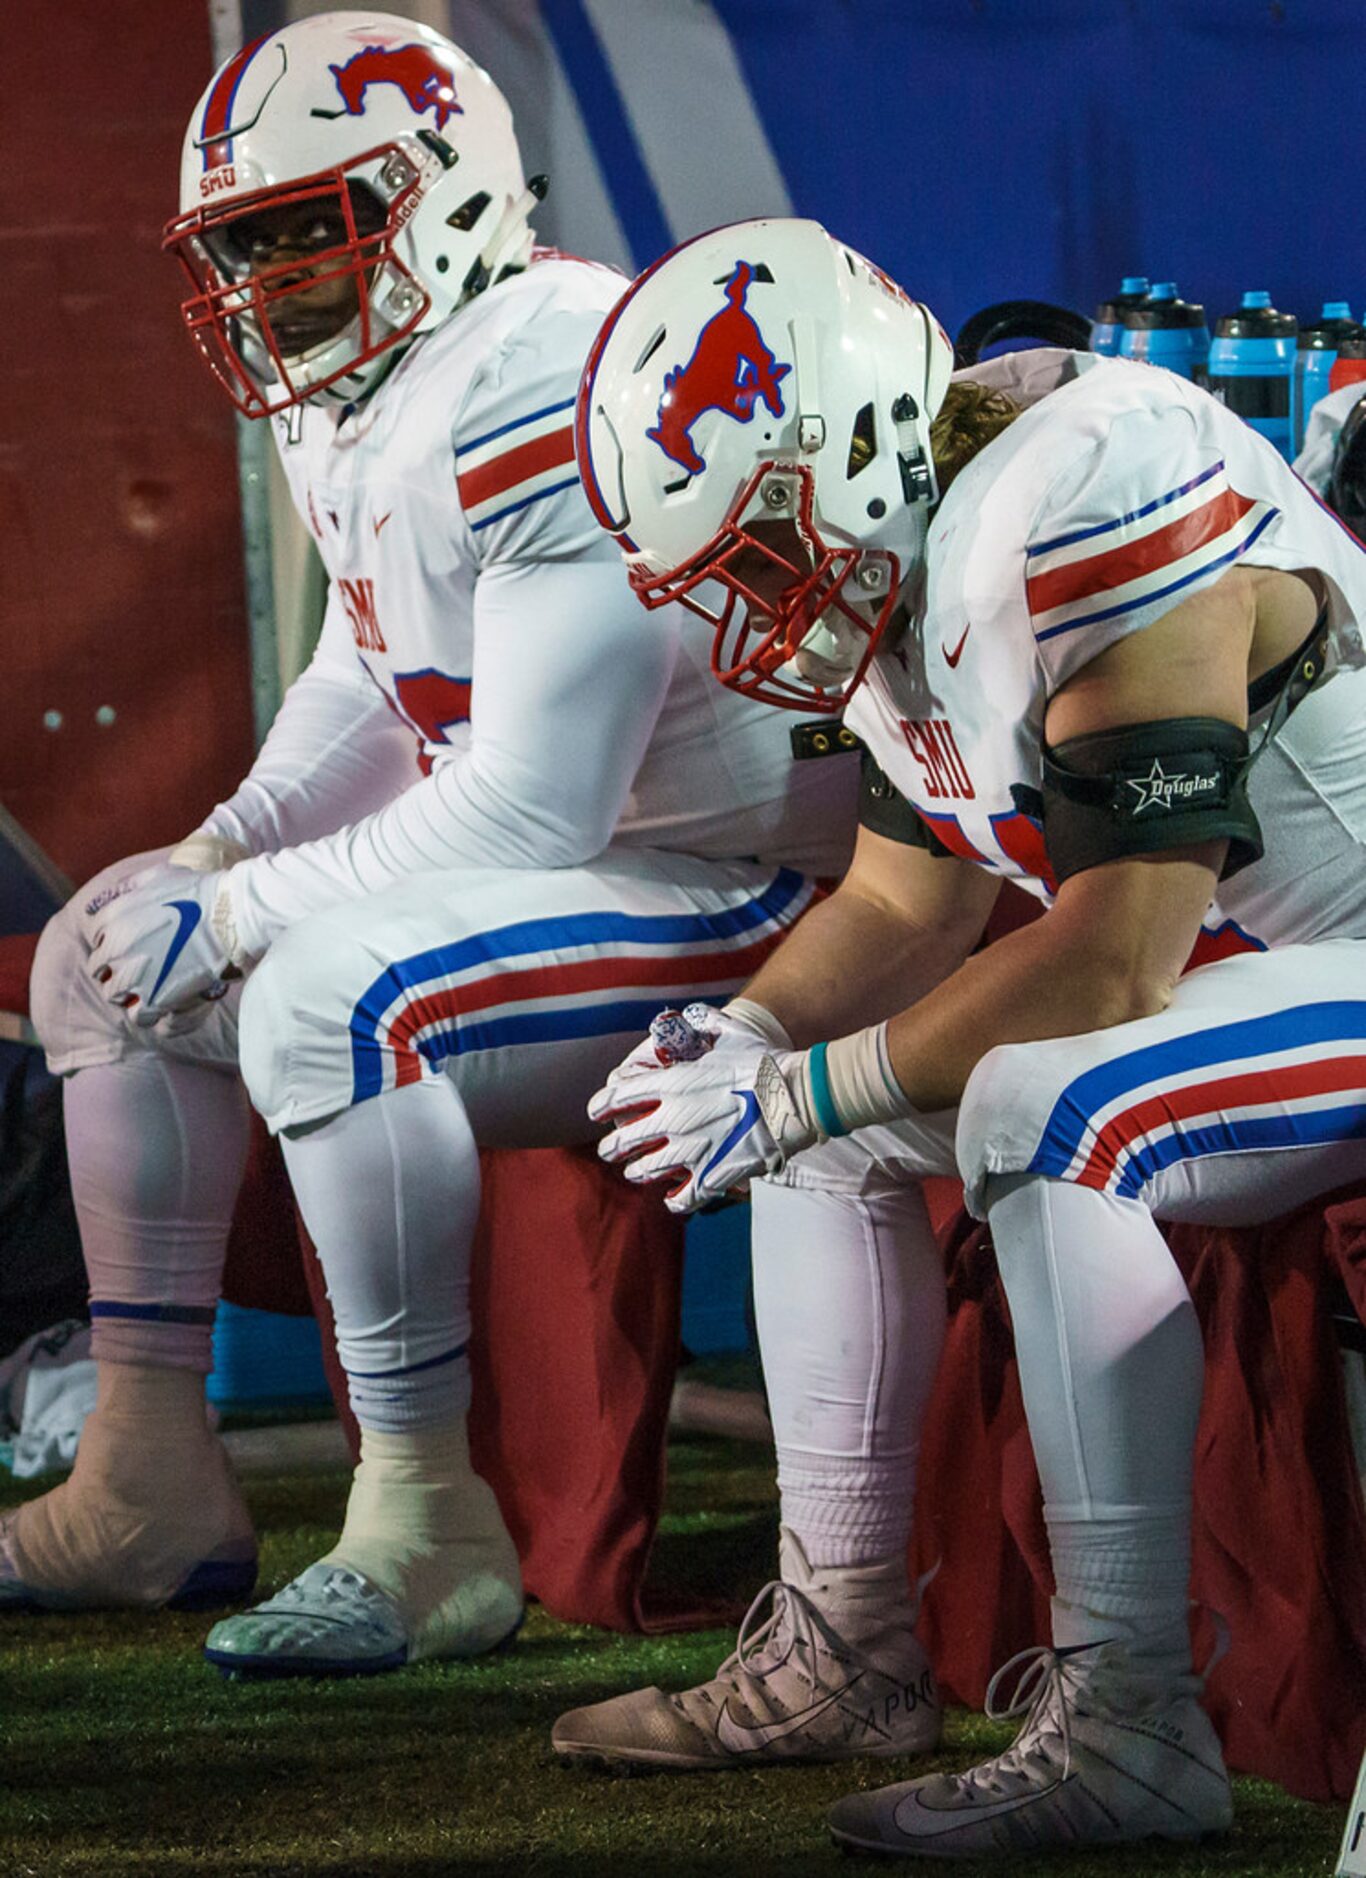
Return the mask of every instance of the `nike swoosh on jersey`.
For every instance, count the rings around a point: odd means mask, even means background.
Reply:
[[[373,521],[374,536],[378,538],[382,529],[391,517],[393,511],[389,511],[382,516]]]
[[[815,1718],[835,1704],[861,1677],[855,1677],[845,1689],[833,1692],[818,1702],[777,1722],[751,1726],[738,1723],[730,1717],[727,1703],[723,1703],[717,1722],[716,1735],[722,1746],[733,1752],[742,1752],[762,1747],[789,1734]]]
[[[164,904],[176,909],[179,919],[179,927],[170,944],[160,972],[148,996],[148,1001],[153,1000],[200,921],[202,910],[198,903],[190,901],[172,901]]]
[[[1014,1812],[1045,1798],[1080,1776],[1073,1770],[1045,1787],[1037,1788],[988,1806],[979,1805],[935,1807],[926,1803],[918,1791],[902,1800],[893,1811],[894,1823],[904,1807],[913,1806],[922,1814],[943,1820],[943,1831],[951,1831],[964,1824],[973,1825]]]
[[[753,1091],[732,1091],[742,1098],[743,1110],[740,1120],[722,1142],[711,1159],[696,1178],[700,1181],[705,1178],[723,1159],[740,1138],[752,1128],[762,1116],[757,1097]]]
[[[946,662],[951,669],[955,669],[961,657],[966,641],[971,629],[971,621],[965,628],[956,647],[951,653],[941,640],[941,649]]]

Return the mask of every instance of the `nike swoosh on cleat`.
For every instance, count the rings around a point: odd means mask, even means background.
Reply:
[[[955,669],[961,657],[966,641],[971,629],[971,621],[965,628],[956,647],[951,653],[941,640],[941,650],[946,662],[951,669]]]
[[[846,1689],[834,1692],[816,1703],[778,1722],[753,1727],[738,1723],[729,1716],[728,1703],[723,1703],[716,1725],[716,1738],[730,1752],[745,1752],[764,1746],[785,1736],[814,1719],[837,1702],[847,1693]],[[856,1676],[847,1687],[851,1689],[860,1678]]]
[[[148,1002],[152,1001],[200,921],[203,909],[194,901],[172,901],[164,903],[178,911],[179,927],[169,947],[160,972],[148,996]]]
[[[1028,1792],[989,1806],[976,1805],[937,1807],[928,1804],[918,1792],[901,1801],[893,1811],[893,1822],[904,1831],[897,1816],[906,1805],[912,1804],[924,1815],[944,1822],[941,1831],[948,1832],[965,1825],[974,1825],[1015,1812],[1050,1796],[1078,1777],[1073,1771],[1045,1787],[1032,1789]],[[907,1834],[912,1837],[925,1836]]]

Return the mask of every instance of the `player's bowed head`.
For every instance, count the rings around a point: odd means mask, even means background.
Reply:
[[[181,261],[192,289],[182,308],[186,325],[218,382],[243,414],[261,417],[314,397],[351,403],[375,385],[409,339],[438,325],[508,268],[525,265],[533,241],[527,217],[545,182],[526,183],[508,104],[487,74],[441,35],[408,19],[368,12],[322,14],[296,22],[243,48],[220,68],[194,109],[181,150],[180,213],[166,228],[163,245]]]
[[[636,592],[648,607],[679,599],[714,625],[713,669],[722,683],[759,699],[805,711],[837,712],[859,681],[921,559],[937,488],[929,431],[947,392],[953,349],[938,322],[875,266],[810,220],[758,219],[711,231],[673,250],[639,278],[608,318],[585,368],[578,400],[576,441],[584,482],[597,519],[622,545]]]

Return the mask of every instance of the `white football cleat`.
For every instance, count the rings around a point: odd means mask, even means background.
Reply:
[[[1117,1643],[1022,1651],[999,1670],[988,1689],[986,1711],[993,1720],[1024,1713],[1025,1723],[1011,1748],[961,1775],[937,1774],[844,1798],[827,1815],[833,1838],[844,1848],[921,1858],[972,1859],[1149,1839],[1196,1840],[1227,1829],[1233,1816],[1230,1786],[1214,1729],[1197,1699],[1203,1678],[1147,1675]],[[996,1689],[1009,1670],[1023,1664],[1015,1701],[1002,1710],[992,1706]]]
[[[228,1674],[262,1677],[310,1674],[319,1676],[377,1674],[401,1667],[409,1660],[407,1631],[393,1600],[357,1572],[346,1566],[320,1561],[310,1566],[274,1597],[240,1615],[214,1625],[204,1646],[207,1659]]]
[[[796,1537],[784,1528],[780,1543],[780,1578],[760,1591],[741,1627],[736,1648],[710,1681],[675,1696],[650,1687],[563,1715],[552,1730],[552,1748],[565,1759],[623,1768],[708,1769],[786,1761],[831,1761],[867,1755],[909,1755],[930,1751],[938,1742],[942,1716],[932,1669],[913,1629],[919,1607],[908,1586],[904,1552],[866,1567],[811,1569]]]
[[[206,1423],[202,1376],[193,1371],[100,1362],[97,1404],[82,1428],[72,1475],[43,1495],[0,1515],[0,1612],[102,1609],[206,1609],[246,1599],[256,1582],[257,1554],[253,1528],[222,1445]]]
[[[353,1481],[343,1532],[335,1549],[262,1605],[213,1626],[204,1647],[207,1660],[234,1677],[367,1675],[389,1671],[422,1659],[473,1657],[495,1649],[516,1635],[524,1610],[519,1560],[491,1489],[470,1467],[463,1416],[446,1425],[395,1435],[362,1429],[362,1459]]]

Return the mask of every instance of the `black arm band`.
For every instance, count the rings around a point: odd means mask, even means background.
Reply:
[[[889,840],[922,848],[938,857],[953,858],[952,852],[938,837],[887,777],[867,748],[862,751],[859,804],[859,825]]]
[[[1147,855],[1225,838],[1229,844],[1221,878],[1227,878],[1259,858],[1264,850],[1259,824],[1248,798],[1249,740],[1247,732],[1218,719],[1179,718],[1123,727],[1071,739],[1043,752],[1043,821],[1047,853],[1058,881],[1114,859]]]

